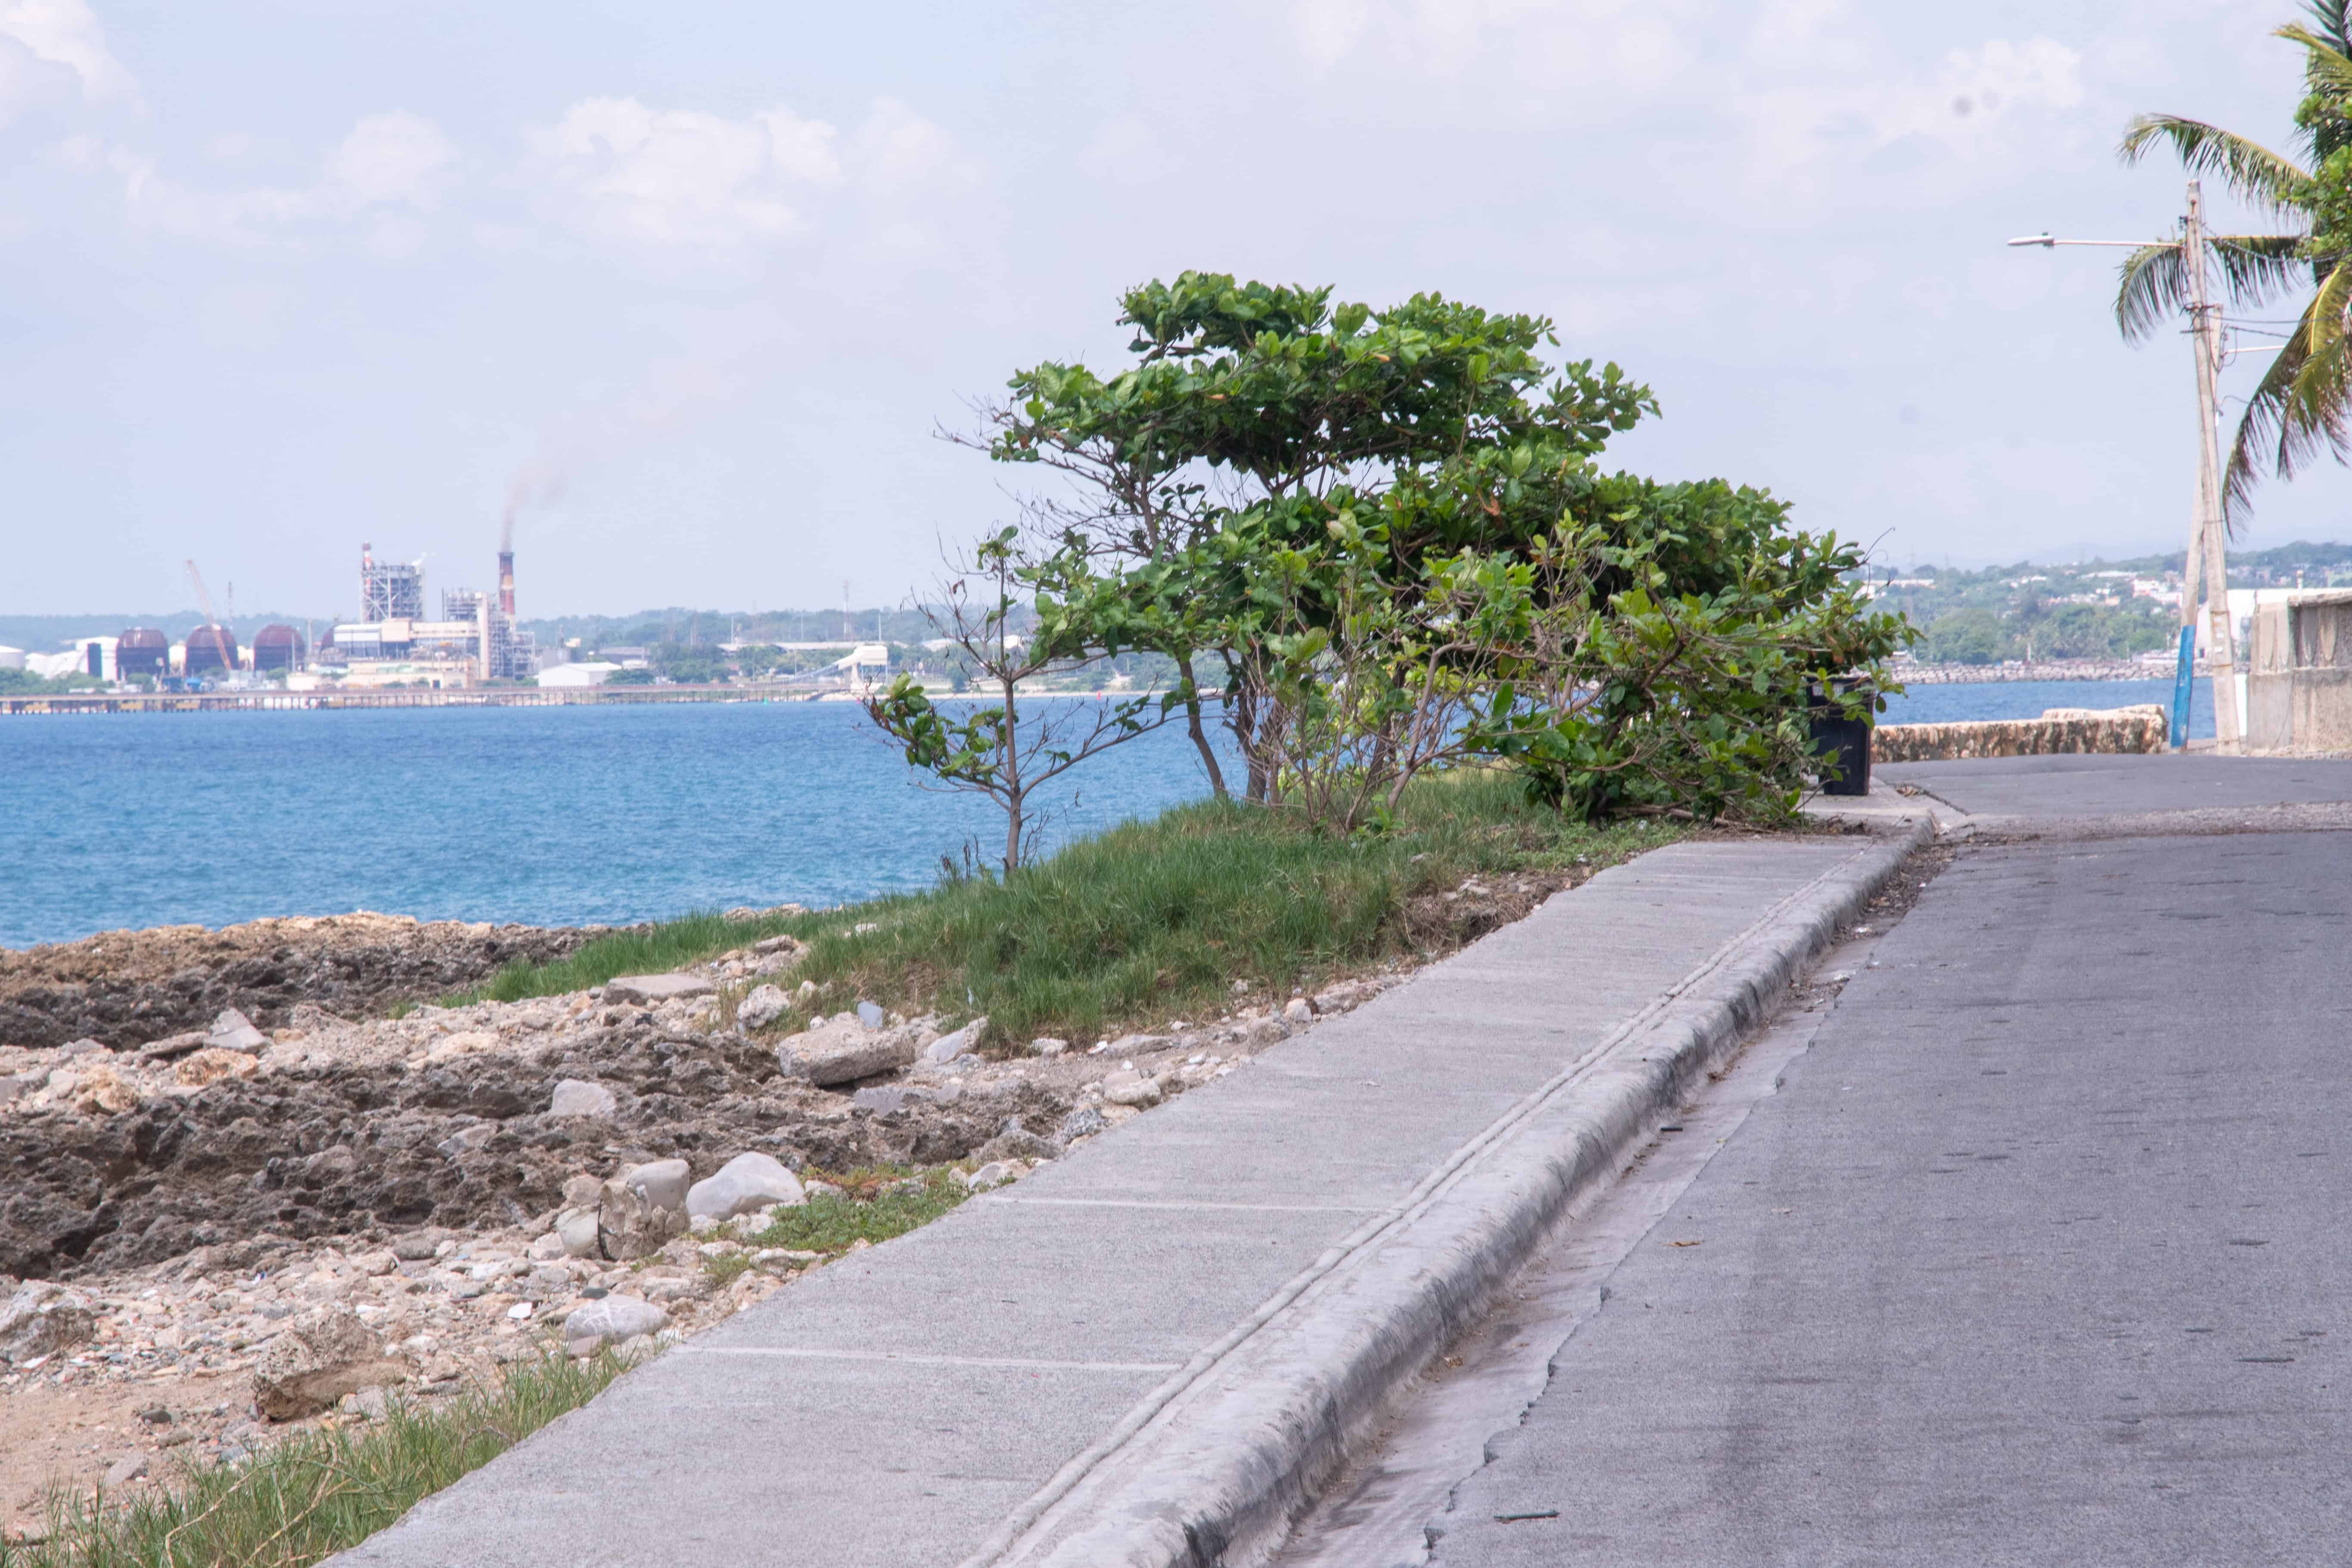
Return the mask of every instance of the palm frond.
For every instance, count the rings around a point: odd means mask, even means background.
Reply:
[[[2352,0],[2308,0],[2305,8],[2311,17],[2317,35],[2336,52],[2352,58]]]
[[[2315,90],[2329,94],[2339,100],[2352,97],[2352,60],[2342,48],[2299,25],[2292,24],[2275,29],[2273,36],[2298,44],[2306,51],[2305,69],[2307,84]]]
[[[2268,447],[2272,468],[2281,479],[2289,479],[2325,451],[2341,461],[2352,461],[2352,333],[2347,333],[2347,311],[2352,311],[2352,261],[2333,268],[2250,400],[2235,437],[2224,480],[2224,518],[2232,533],[2242,530],[2249,511],[2255,453]]]
[[[2124,163],[2134,164],[2158,142],[2168,143],[2191,174],[2217,176],[2241,199],[2282,214],[2303,211],[2312,197],[2313,178],[2290,160],[2237,134],[2200,121],[2168,115],[2139,115],[2133,120],[2117,152]]]
[[[2306,285],[2309,279],[2304,250],[2305,236],[2289,234],[2266,236],[2208,236],[2207,245],[2219,268],[2232,303],[2259,305],[2280,293]]]
[[[2133,251],[2121,265],[2116,307],[2117,323],[2126,341],[2137,342],[2151,334],[2186,308],[2189,299],[2188,279],[2180,244],[2152,244]]]

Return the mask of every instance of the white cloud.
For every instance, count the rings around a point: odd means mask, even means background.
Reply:
[[[894,189],[919,184],[936,175],[964,173],[964,161],[945,131],[899,100],[887,97],[877,100],[853,142],[854,179],[869,187]]]
[[[457,175],[457,150],[433,121],[404,110],[362,117],[326,161],[327,183],[336,197],[353,209],[380,205],[404,205],[430,211]]]
[[[136,225],[184,237],[227,244],[253,244],[284,237],[323,220],[369,219],[365,243],[380,256],[411,255],[424,245],[424,230],[401,210],[430,211],[455,179],[457,150],[431,121],[403,110],[361,118],[341,142],[325,155],[319,181],[303,188],[268,186],[211,191],[166,178],[152,155],[86,135],[68,138],[57,148],[62,163],[79,173],[111,174],[121,181],[126,211]]]
[[[77,79],[82,96],[94,100],[136,98],[135,82],[105,44],[102,28],[84,0],[0,0],[0,119],[37,88],[41,67],[61,68]]]
[[[834,126],[803,118],[780,106],[736,121],[697,110],[656,110],[631,99],[599,98],[574,103],[556,124],[529,132],[532,157],[560,220],[586,233],[658,245],[729,246],[781,238],[801,227],[803,194],[842,178]]]

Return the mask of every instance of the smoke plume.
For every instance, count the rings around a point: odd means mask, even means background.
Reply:
[[[562,469],[537,458],[519,469],[510,479],[503,512],[499,552],[511,553],[514,527],[518,515],[527,505],[548,505],[562,498],[569,482]]]

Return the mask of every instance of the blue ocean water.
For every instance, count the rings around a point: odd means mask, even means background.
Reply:
[[[2170,712],[2174,683],[2168,679],[2141,680],[1997,682],[1916,685],[1906,694],[1890,696],[1880,723],[1919,723],[2038,717],[2045,709],[2063,707],[2105,709],[2152,703]],[[2189,730],[2191,738],[2210,739],[2216,733],[2210,679],[2194,682]]]
[[[1003,818],[983,799],[926,790],[852,703],[638,705],[0,718],[0,947],[64,940],[107,929],[367,909],[417,916],[551,924],[623,923],[740,904],[828,903],[934,885],[941,859],[974,839],[982,858],[1001,852]],[[1060,843],[1208,793],[1190,742],[1170,729],[1083,763],[1049,799],[1049,839]]]
[[[829,903],[934,885],[942,858],[974,841],[984,858],[1001,847],[1002,819],[984,800],[926,790],[852,704],[744,703],[0,718],[0,947],[72,939],[101,930],[369,909],[414,916],[553,924],[624,923],[740,904]],[[1181,734],[1166,730],[1085,764],[1052,799],[1049,840],[1061,843],[1208,793],[1198,760]],[[1884,722],[2035,715],[2046,708],[2169,700],[2168,681],[1932,686],[1891,700]],[[2200,685],[2201,733],[2212,733],[2209,693]]]

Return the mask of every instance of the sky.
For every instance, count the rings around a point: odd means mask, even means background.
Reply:
[[[2136,110],[2195,114],[2284,147],[2299,87],[2297,51],[2267,37],[2293,0],[1980,0],[1956,7],[1826,0],[1256,0],[1250,4],[443,4],[429,0],[0,0],[0,614],[161,609],[191,605],[184,560],[242,608],[351,614],[360,547],[425,563],[429,588],[488,584],[502,513],[515,507],[521,614],[616,614],[655,605],[780,608],[897,603],[938,579],[942,550],[1013,519],[1012,475],[942,439],[1020,365],[1068,357],[1116,367],[1118,292],[1189,267],[1335,289],[1377,308],[1424,289],[1556,321],[1562,358],[1614,361],[1656,390],[1664,416],[1612,444],[1612,467],[1763,485],[1892,566],[2177,550],[2187,535],[2196,421],[2186,338],[2126,345],[2109,315],[2117,251],[2008,249],[2008,237],[2163,237],[2183,207],[2177,165],[2120,166],[2114,147]],[[2330,465],[2259,491],[2249,542],[2344,538],[2352,475]],[[2257,361],[2226,372],[2224,392],[2251,387]],[[2220,232],[2251,222],[2213,200]]]

